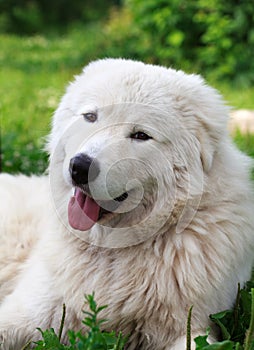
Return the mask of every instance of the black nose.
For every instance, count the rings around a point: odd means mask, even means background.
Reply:
[[[95,180],[99,173],[100,172],[99,167],[97,160],[92,158],[85,154],[79,153],[81,154],[78,154],[70,160],[69,169],[70,174],[73,181],[76,185],[86,184],[91,181]]]

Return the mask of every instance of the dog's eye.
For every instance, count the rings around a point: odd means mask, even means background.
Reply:
[[[84,119],[89,122],[92,123],[94,123],[97,119],[97,113],[95,112],[86,112],[88,113],[84,113],[82,114]]]
[[[151,139],[152,137],[143,132],[139,131],[139,132],[132,133],[130,136],[131,139],[139,140],[144,141]]]

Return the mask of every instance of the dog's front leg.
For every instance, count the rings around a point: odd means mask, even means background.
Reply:
[[[43,262],[37,260],[29,262],[29,268],[23,272],[20,281],[13,292],[3,300],[0,310],[0,350],[14,350],[21,349],[27,341],[40,338],[40,332],[35,328],[39,327],[43,329],[47,328],[52,325],[52,319],[56,318],[55,315],[61,319],[61,300],[53,285],[53,279]]]

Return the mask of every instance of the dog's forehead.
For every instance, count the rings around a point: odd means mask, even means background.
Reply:
[[[110,106],[115,108],[116,105],[136,105],[149,106],[150,111],[155,110],[164,112],[163,117],[159,121],[168,119],[168,123],[173,125],[175,119],[180,120],[191,130],[195,130],[194,126],[199,119],[201,123],[210,124],[205,128],[218,134],[217,130],[225,130],[228,110],[220,96],[214,89],[206,85],[204,81],[200,76],[186,73],[169,68],[161,67],[142,63],[119,59],[105,59],[93,63],[87,66],[81,75],[77,76],[75,80],[69,87],[64,97],[60,106],[60,110],[66,109],[70,111],[75,115],[80,115],[79,113],[84,105],[93,105],[100,109]],[[158,122],[152,115],[150,112],[152,122]],[[161,116],[161,113],[154,113],[155,117]],[[128,114],[128,121],[131,114],[126,113],[125,118]],[[134,112],[135,119],[137,115],[136,110]]]
[[[159,99],[161,104],[163,99],[170,99],[171,93],[170,75],[167,69],[161,67],[157,67],[141,64],[138,62],[131,63],[124,61],[120,66],[118,61],[110,60],[109,63],[106,59],[106,62],[100,61],[87,67],[81,75],[76,80],[73,87],[73,94],[83,100],[92,100],[101,106],[106,106],[111,104],[128,103],[155,104]]]

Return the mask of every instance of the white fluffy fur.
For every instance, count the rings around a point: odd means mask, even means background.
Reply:
[[[188,309],[193,304],[192,331],[194,336],[204,331],[209,324],[208,315],[231,307],[235,299],[238,281],[243,284],[250,276],[253,259],[254,237],[254,207],[253,194],[249,178],[250,160],[232,145],[226,129],[228,111],[218,94],[204,83],[200,77],[173,70],[132,61],[107,59],[90,64],[68,89],[55,114],[48,147],[51,155],[48,178],[0,175],[0,302],[0,341],[4,350],[19,350],[30,338],[37,339],[39,334],[36,328],[59,327],[63,302],[67,307],[66,328],[79,329],[85,295],[94,291],[99,305],[109,304],[102,317],[110,320],[104,325],[107,330],[116,329],[130,335],[128,350],[183,350],[185,346],[185,329]],[[67,204],[72,192],[68,170],[69,159],[82,150],[100,161],[101,171],[92,188],[93,196],[105,200],[119,196],[128,184],[134,191],[134,202],[141,199],[141,205],[128,214],[120,214],[120,220],[109,220],[108,227],[95,224],[88,233],[74,232],[67,223]],[[143,128],[153,136],[152,140],[141,142],[128,139],[134,126]],[[94,123],[85,122],[81,114],[94,109],[98,109],[98,121]],[[154,176],[159,186],[154,186]]]

